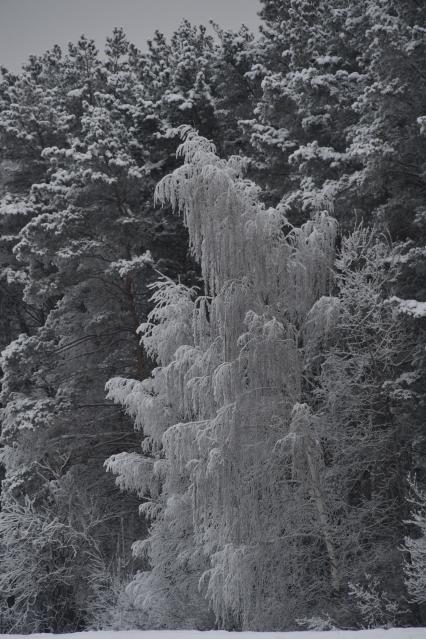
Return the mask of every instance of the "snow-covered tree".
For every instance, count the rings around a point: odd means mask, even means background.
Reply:
[[[353,124],[358,118],[353,105],[363,85],[364,77],[358,60],[359,36],[363,28],[362,9],[356,4],[343,0],[328,0],[321,2],[314,0],[291,0],[285,3],[263,0],[261,14],[265,21],[261,28],[262,51],[259,55],[259,60],[251,71],[261,78],[261,94],[251,119],[240,123],[251,139],[256,169],[256,178],[263,184],[267,201],[280,205],[292,221],[303,222],[318,208],[332,209],[340,224],[344,224],[353,204],[348,204],[348,191],[361,209],[363,205],[356,200],[353,182],[358,166],[347,153],[347,138]]]
[[[33,61],[22,77],[7,83],[1,123],[6,161],[16,161],[15,180],[21,187],[16,196],[8,183],[2,211],[11,273],[7,282],[11,291],[13,282],[20,306],[32,319],[15,323],[5,341],[22,334],[5,349],[2,359],[2,447],[2,462],[6,475],[3,485],[1,523],[2,593],[12,605],[15,631],[76,629],[89,617],[94,591],[90,592],[92,562],[117,560],[128,564],[129,541],[144,524],[138,521],[133,500],[123,499],[103,470],[104,458],[124,446],[131,449],[136,443],[129,423],[104,400],[103,386],[112,372],[127,366],[130,374],[143,375],[143,361],[135,330],[143,318],[141,289],[135,290],[135,283],[152,261],[141,244],[146,225],[145,197],[138,185],[143,179],[136,168],[148,159],[133,145],[134,137],[123,135],[123,123],[130,117],[126,111],[114,123],[115,109],[128,100],[120,88],[124,86],[124,70],[105,71],[103,80],[93,44],[83,38],[64,61],[58,51]],[[56,543],[54,535],[42,539],[47,525],[70,533]],[[18,532],[32,517],[44,522],[24,536]],[[49,589],[38,574],[53,574],[52,562],[59,567]],[[110,41],[111,57],[119,36],[119,32]],[[129,81],[130,90],[138,91],[136,79]],[[55,63],[55,75],[51,78],[52,55]],[[74,553],[78,536],[79,557]],[[137,214],[130,209],[138,202]],[[144,187],[149,193],[149,176]],[[136,174],[125,177],[132,168]]]
[[[157,32],[144,53],[129,43],[122,29],[113,30],[102,58],[90,38],[30,59],[19,75],[3,71],[0,87],[0,335],[2,378],[2,511],[0,515],[0,608],[7,606],[6,623],[17,632],[99,626],[274,628],[392,624],[420,619],[422,605],[403,616],[411,601],[421,603],[422,507],[410,515],[410,474],[416,478],[419,503],[425,488],[424,445],[424,270],[424,83],[420,82],[425,46],[421,4],[415,0],[262,0],[260,38],[243,28],[234,33],[213,24],[217,38],[184,20],[170,41]],[[124,588],[130,573],[139,567],[142,571]],[[102,468],[105,457],[118,482]],[[147,518],[152,520],[149,538],[145,540]],[[176,137],[185,137],[176,156]]]
[[[300,227],[292,227],[280,211],[260,205],[258,188],[244,178],[241,158],[219,159],[212,144],[189,129],[181,129],[183,166],[159,183],[156,198],[180,211],[188,229],[193,254],[201,265],[205,295],[165,279],[154,286],[154,308],[141,330],[144,348],[159,363],[150,380],[114,379],[108,383],[109,397],[123,405],[144,435],[142,454],[113,456],[107,464],[120,486],[145,498],[140,510],[154,519],[148,540],[134,544],[135,553],[148,557],[152,570],[142,572],[128,588],[128,595],[141,611],[141,625],[177,627],[206,626],[210,607],[218,625],[230,628],[266,629],[296,626],[298,620],[326,614],[342,625],[370,623],[395,622],[402,613],[405,593],[400,548],[403,537],[405,474],[413,446],[395,415],[401,403],[400,356],[411,347],[393,299],[389,298],[398,262],[396,250],[369,230],[360,228],[341,240],[341,248],[335,257],[336,223],[322,211]],[[376,593],[378,611],[371,611],[355,593]],[[209,606],[201,605],[200,592]]]
[[[157,186],[157,198],[182,211],[193,252],[201,266],[206,294],[195,299],[192,291],[167,282],[160,283],[153,299],[158,303],[142,328],[144,348],[159,362],[152,379],[141,382],[116,379],[109,382],[109,397],[124,404],[144,433],[145,454],[128,467],[122,455],[108,461],[122,486],[133,489],[150,499],[141,508],[155,518],[150,538],[142,547],[151,559],[152,571],[141,575],[131,587],[150,623],[158,625],[189,624],[191,617],[180,618],[182,599],[186,608],[197,601],[198,625],[206,622],[197,591],[200,587],[221,626],[253,628],[280,627],[283,618],[292,620],[300,605],[294,571],[303,569],[293,552],[295,547],[302,551],[299,535],[318,536],[323,542],[324,581],[335,583],[335,550],[329,534],[326,506],[316,483],[322,457],[310,425],[309,408],[304,402],[302,332],[315,303],[330,292],[336,223],[323,212],[301,227],[284,230],[287,221],[275,209],[265,209],[258,201],[258,188],[242,178],[242,166],[236,157],[224,162],[215,155],[214,146],[191,131],[183,130],[185,140],[178,151],[186,163]],[[297,493],[301,489],[284,458],[300,448],[299,460],[311,469],[303,488],[312,496],[313,506],[305,515],[308,532],[297,530],[291,523],[299,519]],[[151,609],[161,592],[167,595],[165,610]]]
[[[22,624],[14,630],[71,629],[90,621],[92,607],[99,624],[101,600],[111,601],[102,591],[109,578],[105,573],[97,600],[95,573],[101,575],[101,566],[125,564],[125,571],[115,576],[119,582],[132,563],[129,557],[130,540],[144,534],[144,520],[137,521],[134,497],[119,495],[111,476],[102,469],[105,458],[118,451],[134,453],[138,443],[130,421],[103,398],[105,381],[119,372],[142,379],[152,368],[136,333],[149,308],[147,284],[154,278],[155,268],[186,281],[194,278],[194,265],[187,255],[187,240],[179,219],[153,206],[154,185],[175,163],[175,142],[165,133],[170,125],[194,120],[207,131],[218,130],[213,84],[218,73],[223,80],[227,65],[218,70],[218,47],[204,31],[184,22],[168,44],[159,34],[146,55],[129,43],[121,29],[113,30],[102,61],[93,42],[83,37],[64,54],[58,47],[38,58],[32,58],[21,76],[6,74],[2,83],[0,125],[5,193],[2,203],[2,242],[5,248],[2,277],[6,287],[4,306],[14,312],[2,320],[3,370],[3,406],[2,460],[6,475],[3,485],[2,531],[9,542],[2,546],[3,589],[14,604],[12,615]],[[16,519],[27,516],[26,503],[35,516],[67,526],[80,535],[82,522],[72,512],[82,503],[92,503],[95,525],[85,529],[86,546],[81,542],[82,563],[68,564],[61,575],[73,587],[55,588],[41,600],[26,588],[25,578],[18,594],[16,575],[36,572],[47,559],[40,546],[23,545],[19,554],[12,542]],[[62,508],[56,497],[69,490],[70,508]],[[57,549],[52,541],[51,553],[56,557]]]

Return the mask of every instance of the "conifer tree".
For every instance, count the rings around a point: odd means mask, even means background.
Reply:
[[[108,580],[123,578],[123,570],[130,570],[129,541],[144,534],[143,518],[138,522],[135,497],[119,495],[103,466],[104,459],[123,448],[134,455],[139,442],[129,421],[103,397],[105,380],[119,372],[142,380],[152,368],[136,333],[149,308],[147,284],[154,278],[154,268],[192,280],[194,265],[187,255],[187,244],[180,220],[153,206],[154,187],[167,168],[175,166],[174,141],[167,136],[168,125],[193,120],[207,131],[219,130],[213,86],[216,81],[218,48],[204,30],[184,22],[169,44],[158,34],[147,55],[139,52],[118,28],[107,41],[105,62],[100,59],[94,43],[83,36],[64,56],[58,46],[39,58],[32,58],[21,76],[4,75],[1,119],[6,194],[3,201],[7,295],[4,299],[8,309],[16,308],[3,332],[3,406],[2,460],[6,475],[3,485],[2,535],[7,541],[2,547],[2,590],[13,604],[10,614],[14,630],[74,629],[88,623],[110,623],[115,593],[104,594]],[[46,526],[70,531],[60,542],[70,557],[58,571],[61,559],[54,535],[34,548],[15,534],[18,520],[25,527],[32,517],[41,524],[33,533],[41,537]],[[58,574],[47,592],[43,579],[34,578],[42,570]],[[80,539],[78,556],[74,554],[76,539]],[[60,503],[66,493],[67,505]],[[31,592],[29,578],[35,582]]]
[[[0,331],[2,386],[0,557],[0,613],[8,630],[19,632],[76,630],[87,626],[256,629],[394,625],[421,622],[424,599],[424,315],[424,187],[425,93],[422,78],[425,54],[423,7],[415,0],[262,0],[260,38],[243,28],[234,33],[214,25],[216,38],[185,20],[169,41],[158,31],[143,54],[116,28],[107,40],[104,58],[84,35],[64,53],[59,46],[29,61],[18,75],[3,71],[0,87]],[[176,155],[176,138],[185,138]]]

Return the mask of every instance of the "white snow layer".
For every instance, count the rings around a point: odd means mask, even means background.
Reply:
[[[393,296],[389,301],[395,301],[399,303],[399,309],[400,313],[404,313],[412,316],[416,318],[426,317],[426,302],[421,302],[417,300],[411,299],[403,299]]]
[[[187,639],[244,639],[321,639],[321,634],[323,639],[426,639],[426,628],[395,628],[386,630],[380,629],[355,631],[347,630],[325,631],[271,632],[254,632],[198,631],[194,630],[162,631],[91,631],[60,635],[61,639]],[[5,635],[1,638],[29,639],[29,635]],[[30,639],[47,638],[52,637],[52,634],[32,634]]]

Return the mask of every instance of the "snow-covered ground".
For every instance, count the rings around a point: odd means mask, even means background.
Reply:
[[[398,628],[389,630],[377,629],[373,630],[351,631],[343,630],[319,632],[315,631],[285,632],[275,632],[271,633],[265,632],[241,632],[235,633],[223,631],[212,631],[204,632],[191,630],[169,631],[125,631],[119,632],[101,631],[97,632],[93,631],[60,635],[61,639],[193,639],[426,639],[426,628]],[[28,635],[2,635],[2,639],[13,638],[29,639]],[[46,639],[53,635],[45,634],[33,634],[30,639],[42,638]]]

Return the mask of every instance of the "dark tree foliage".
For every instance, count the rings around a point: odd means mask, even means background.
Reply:
[[[3,69],[0,82],[0,345],[1,411],[0,614],[6,632],[64,631],[91,627],[222,625],[230,629],[424,624],[426,562],[425,376],[426,90],[425,88],[426,24],[423,3],[418,0],[261,0],[261,32],[257,38],[243,26],[238,32],[183,22],[169,40],[157,31],[143,53],[115,28],[101,55],[92,40],[83,36],[64,52],[58,45],[39,57],[31,56],[19,74]],[[245,576],[242,562],[228,569],[230,588],[211,585],[200,595],[198,586],[207,576],[206,561],[220,570],[220,546],[206,548],[192,531],[199,504],[183,491],[183,509],[150,523],[138,514],[138,503],[153,497],[143,488],[141,440],[147,457],[163,463],[170,451],[143,444],[147,433],[134,431],[136,389],[147,388],[154,404],[162,374],[143,345],[139,328],[149,317],[174,322],[173,314],[187,311],[196,285],[198,294],[205,292],[198,262],[212,248],[171,210],[154,202],[155,186],[182,164],[176,153],[179,137],[191,128],[214,143],[230,181],[224,183],[216,198],[202,200],[200,229],[210,209],[224,218],[222,232],[244,264],[244,233],[234,237],[240,218],[231,224],[236,210],[224,196],[225,183],[247,194],[238,199],[239,215],[258,200],[278,222],[275,231],[286,250],[307,233],[299,248],[305,275],[294,284],[294,308],[272,308],[269,294],[255,289],[264,317],[288,321],[302,363],[299,397],[288,426],[304,445],[283,459],[278,481],[290,491],[282,509],[289,519],[277,526],[290,540],[269,572],[273,581],[260,587],[261,554],[251,556]],[[315,237],[320,214],[338,221],[332,274],[309,313],[301,302],[311,289],[309,260],[315,260]],[[141,569],[144,596],[131,603],[124,588]],[[203,191],[180,191],[190,173],[174,186],[188,212]],[[187,161],[196,176],[200,166],[209,171],[206,142],[198,138],[202,154]],[[152,316],[151,285],[160,278],[167,292]],[[105,384],[119,375],[129,382],[110,395],[128,411],[106,399]],[[175,495],[167,475],[156,480],[160,502]],[[314,430],[320,454],[312,467],[311,445]],[[168,397],[165,407],[171,421],[176,397]],[[206,341],[215,321],[206,310]],[[187,467],[183,475],[192,487],[197,484]],[[243,503],[251,481],[240,484]],[[192,391],[203,370],[184,387]],[[273,289],[275,273],[262,274]],[[105,472],[105,459],[118,476]]]

